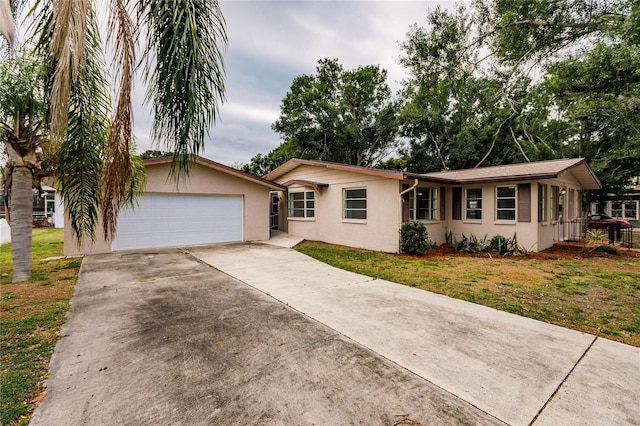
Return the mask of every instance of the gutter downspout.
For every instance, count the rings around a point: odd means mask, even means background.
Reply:
[[[410,187],[406,189],[399,194],[400,202],[400,218],[399,223],[402,224],[403,220],[403,210],[402,206],[404,201],[402,197],[402,196],[410,191],[414,190],[417,186],[419,182],[418,179],[414,179],[414,184]]]
[[[418,179],[415,179],[414,182],[413,186],[410,187],[403,191],[399,194],[402,200],[402,195],[403,195],[408,192],[416,188],[419,182],[418,183]]]

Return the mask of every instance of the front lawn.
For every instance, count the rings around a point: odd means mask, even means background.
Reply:
[[[43,381],[47,377],[49,361],[59,336],[60,328],[65,320],[65,315],[69,308],[69,300],[73,293],[81,261],[79,258],[42,261],[47,258],[61,256],[63,251],[63,229],[33,229],[33,238],[32,281],[11,285],[12,273],[11,244],[6,244],[0,247],[0,424],[26,424],[30,415],[43,391]]]
[[[305,242],[295,248],[299,251],[338,268],[426,290],[596,335],[640,347],[640,257],[599,255],[583,257],[580,252],[568,252],[560,256],[552,256],[545,254],[515,257],[487,256],[479,257],[439,251],[422,257],[398,255],[315,242]]]

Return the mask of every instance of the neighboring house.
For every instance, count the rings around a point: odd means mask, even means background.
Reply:
[[[603,196],[598,200],[591,203],[591,211],[595,213],[604,213],[617,218],[623,218],[630,221],[634,228],[640,227],[640,177],[636,177],[622,194],[615,194],[611,193]]]
[[[40,190],[34,188],[32,191],[33,197],[33,210],[32,212],[34,219],[40,219],[47,217],[52,227],[59,228],[64,228],[64,210],[61,198],[55,188],[42,182]],[[4,188],[0,188],[0,218],[5,218],[4,193],[3,195]]]
[[[584,159],[564,159],[491,167],[423,174],[384,170],[317,161],[292,159],[264,177],[285,186],[287,190],[272,194],[272,204],[279,202],[280,219],[272,222],[281,230],[306,239],[388,252],[399,252],[399,231],[401,224],[411,218],[421,220],[426,224],[430,239],[438,243],[444,243],[448,233],[459,239],[464,235],[490,238],[498,234],[508,237],[517,236],[518,243],[527,250],[538,251],[552,246],[554,242],[573,237],[573,229],[562,224],[587,215],[582,209],[583,191],[601,189],[601,184]],[[277,209],[272,205],[272,213]]]
[[[118,216],[117,233],[111,243],[102,238],[102,227],[96,228],[96,242],[85,242],[79,248],[69,226],[65,228],[64,255],[105,253],[120,250],[186,246],[225,242],[265,240],[270,236],[269,221],[270,191],[285,189],[280,185],[198,156],[188,176],[181,178],[179,185],[169,178],[171,158],[147,159],[144,163],[147,179],[144,193],[139,197],[136,209],[123,209]]]
[[[34,215],[40,215],[48,217],[52,227],[59,228],[64,228],[64,209],[62,201],[56,189],[48,185],[42,184],[42,195],[39,196],[42,198],[42,203],[43,211],[34,211]]]

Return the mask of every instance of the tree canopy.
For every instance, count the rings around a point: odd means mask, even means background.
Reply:
[[[640,4],[627,0],[605,2],[593,1],[496,0],[492,2],[475,2],[471,9],[459,8],[454,13],[438,10],[429,13],[426,27],[413,26],[403,44],[401,62],[409,72],[401,93],[400,133],[410,142],[403,152],[406,166],[413,171],[429,171],[578,156],[587,158],[603,182],[605,191],[618,190],[640,173],[640,130],[637,124],[640,117],[640,20]]]
[[[337,59],[323,59],[318,61],[315,75],[301,75],[294,79],[288,92],[282,100],[280,116],[271,128],[282,136],[284,143],[265,156],[258,154],[242,169],[259,175],[267,172],[293,157],[330,161],[363,166],[370,166],[385,156],[394,145],[396,138],[396,119],[397,108],[391,97],[391,91],[386,82],[387,72],[378,66],[371,65],[358,67],[354,70],[345,70]]]

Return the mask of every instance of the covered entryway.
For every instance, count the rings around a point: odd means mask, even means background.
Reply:
[[[141,197],[135,210],[128,209],[121,212],[118,219],[117,234],[112,243],[112,250],[124,250],[160,247],[171,247],[228,242],[243,241],[243,196],[168,194],[146,194]]]

